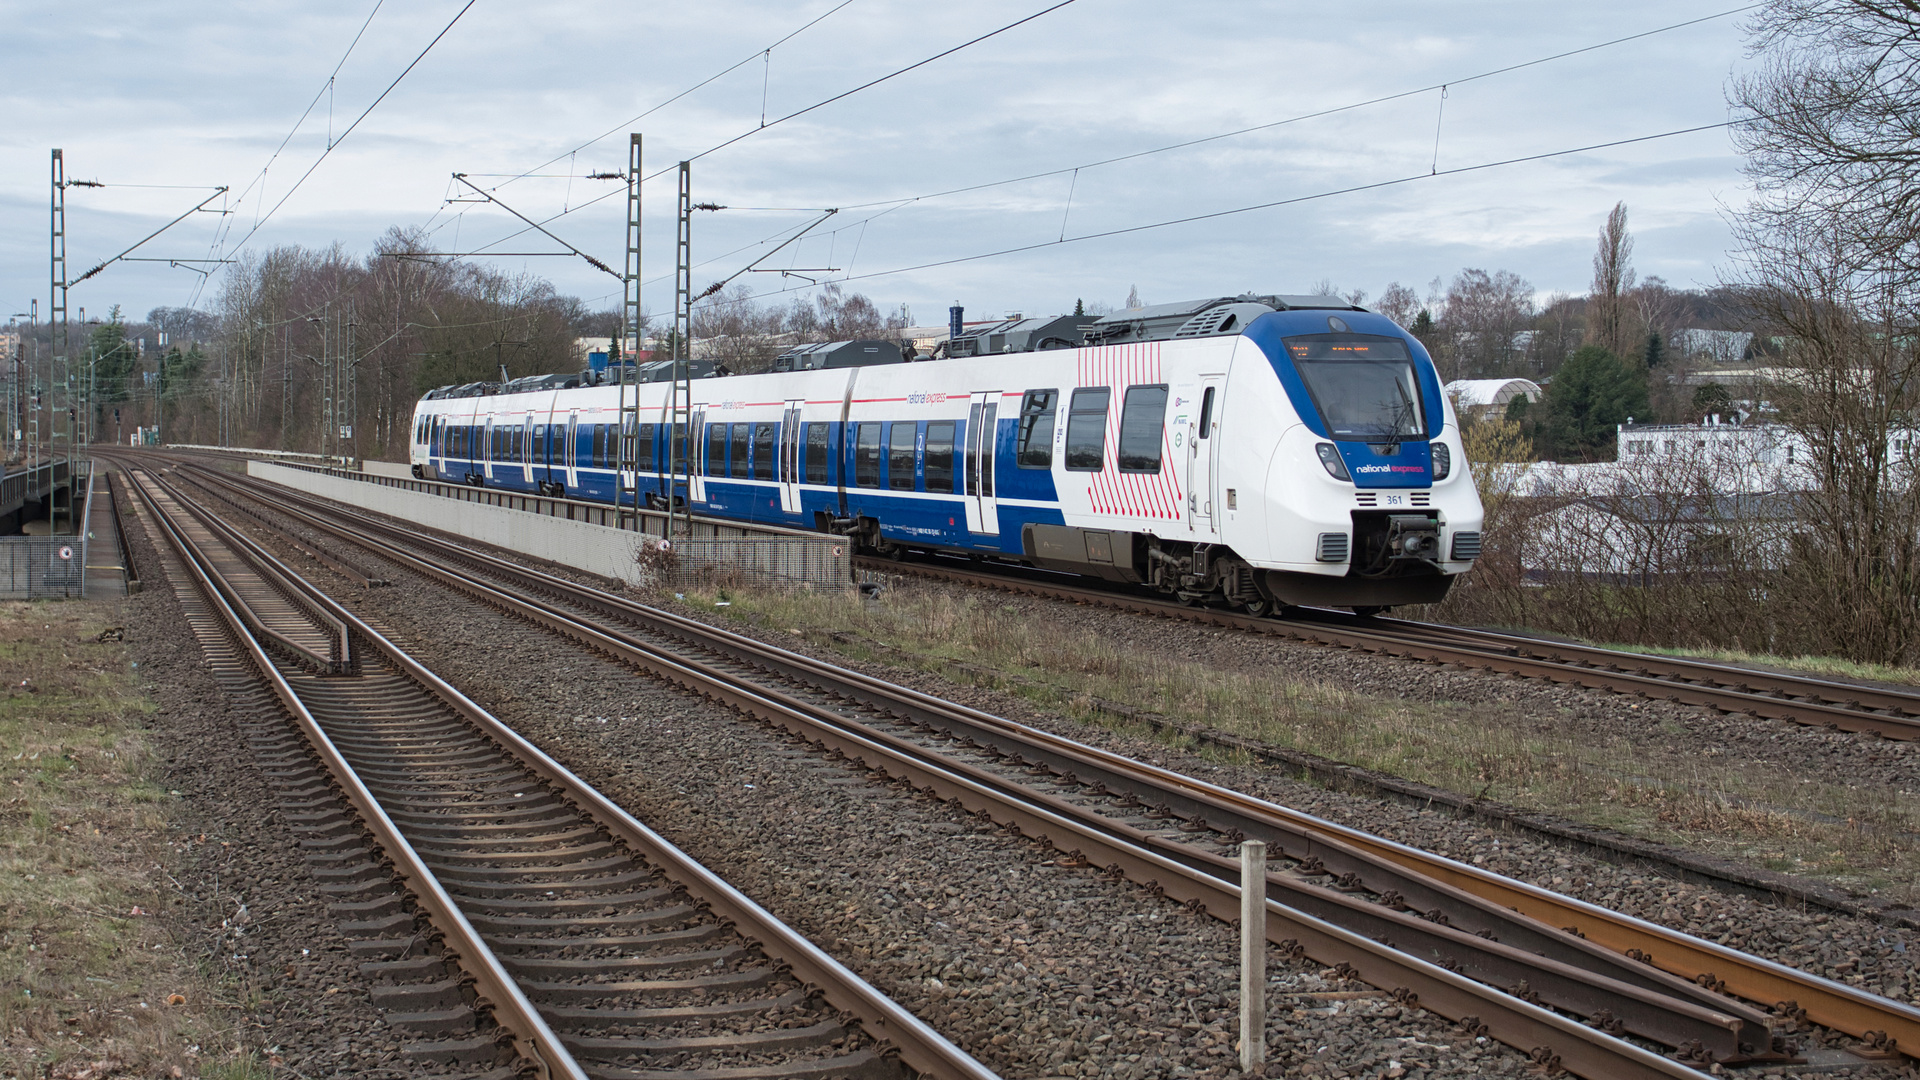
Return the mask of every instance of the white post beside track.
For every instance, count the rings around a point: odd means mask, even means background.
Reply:
[[[1240,1061],[1243,1072],[1250,1076],[1260,1075],[1266,1059],[1264,1032],[1266,1016],[1266,872],[1267,854],[1265,842],[1249,840],[1241,843],[1241,962]]]

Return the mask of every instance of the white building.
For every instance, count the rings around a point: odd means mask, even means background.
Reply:
[[[1532,404],[1537,404],[1544,399],[1543,388],[1530,380],[1519,378],[1501,379],[1457,380],[1447,383],[1442,390],[1453,399],[1457,411],[1464,412],[1471,410],[1480,417],[1498,419],[1504,415],[1512,400],[1522,396]]]

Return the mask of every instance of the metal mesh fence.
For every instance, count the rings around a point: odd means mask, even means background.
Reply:
[[[0,599],[61,599],[82,597],[85,589],[85,546],[78,537],[17,537],[0,540]]]
[[[840,538],[761,537],[757,538],[702,538],[674,540],[667,552],[657,550],[657,541],[646,541],[640,557],[644,571],[664,585],[678,587],[734,586],[781,590],[841,590],[854,588],[850,545]]]

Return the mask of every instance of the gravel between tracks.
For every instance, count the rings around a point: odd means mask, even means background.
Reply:
[[[897,796],[771,741],[766,731],[400,573],[400,586],[368,595],[405,640],[481,700],[644,818],[684,820],[691,809],[701,818],[668,834],[970,1049],[1012,1075],[1231,1075],[1232,940],[1227,927],[1148,900],[1137,889],[1048,865],[1044,853],[977,831],[974,820],[922,799]],[[1332,792],[1259,768],[1228,766],[1144,739],[1033,711],[1018,698],[880,665],[854,665],[877,675],[1548,886],[1636,915],[1908,1000],[1916,993],[1907,961],[1916,936],[1853,918],[1812,916],[1580,857],[1438,814]],[[1396,1060],[1416,1074],[1517,1073],[1518,1058],[1500,1048],[1476,1048],[1429,1015],[1399,1016],[1392,1003],[1365,999],[1288,1012],[1285,995],[1338,986],[1276,964],[1278,1007],[1272,1038],[1291,1074],[1379,1075]],[[1404,688],[1421,676],[1435,700],[1496,700],[1591,707],[1596,723],[1622,701],[1592,692],[1471,675],[1212,631],[1183,646],[1369,686]],[[1088,618],[1133,625],[1101,629],[1166,640],[1164,620],[1078,608]],[[786,634],[757,632],[764,639],[845,663]],[[1867,1066],[1858,1075],[1916,1075],[1905,1066]],[[1694,711],[1653,706],[1675,718],[1701,719]],[[1849,737],[1788,730],[1837,745]],[[741,630],[709,610],[690,613]],[[872,869],[881,856],[894,860],[888,873]]]
[[[235,721],[252,717],[230,701],[215,679],[160,568],[163,563],[130,506],[122,504],[123,520],[147,585],[127,601],[126,642],[155,708],[150,720],[156,750],[168,763],[167,781],[178,796],[177,841],[192,850],[173,917],[176,936],[198,959],[244,989],[232,1008],[244,1010],[250,1021],[249,1047],[280,1076],[399,1077],[419,1075],[419,1064],[400,1060],[398,1036],[382,1022],[297,844],[277,813],[260,809],[275,806],[275,796],[247,753]]]
[[[397,586],[366,594],[366,606],[443,676],[975,1055],[1010,1077],[1234,1077],[1238,941],[1231,927],[1090,871],[1055,867],[1051,854],[933,800],[894,791],[775,737],[767,728],[396,571]],[[1523,1075],[1523,1058],[1500,1045],[1473,1040],[1441,1019],[1375,996],[1335,1001],[1298,995],[1360,989],[1316,968],[1275,961],[1271,970],[1277,1006],[1268,1030],[1275,1075]]]

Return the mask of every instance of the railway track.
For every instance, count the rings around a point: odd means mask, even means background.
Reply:
[[[330,891],[389,1024],[414,1038],[406,1049],[415,1059],[494,1067],[503,1076],[530,1065],[540,1076],[633,1080],[693,1077],[795,1080],[921,1076],[989,1080],[995,1075],[503,725],[366,622],[305,581],[263,548],[162,477],[134,472],[130,486],[152,524],[178,555],[198,601],[186,606],[230,683],[264,683],[296,729],[263,724],[248,734],[268,776],[280,781],[284,813],[305,835],[323,891]],[[520,1064],[502,1058],[502,1043],[511,1043]]]
[[[1295,618],[1277,619],[1156,599],[1125,592],[1065,583],[1038,575],[988,573],[935,562],[902,562],[865,558],[856,561],[862,569],[911,574],[1002,591],[1060,599],[1202,623],[1402,659],[1447,664],[1704,707],[1726,714],[1742,714],[1901,740],[1920,739],[1920,694],[1702,661],[1613,650],[1412,621],[1362,617],[1317,609],[1300,609]]]
[[[1808,1021],[1855,1036],[1864,1058],[1920,1043],[1920,1011],[1697,939],[904,689],[418,533],[408,528],[263,485],[196,470],[195,479],[237,500],[257,500],[291,522],[345,542],[694,691],[720,700],[889,779],[913,784],[1053,846],[1072,864],[1088,864],[1226,917],[1237,902],[1237,865],[1229,854],[1242,838],[1265,839],[1278,859],[1268,892],[1276,941],[1449,1017],[1479,1027],[1536,1058],[1588,1076],[1687,1074],[1682,1064],[1613,1035],[1628,1035],[1693,1065],[1792,1060],[1791,1030]]]

